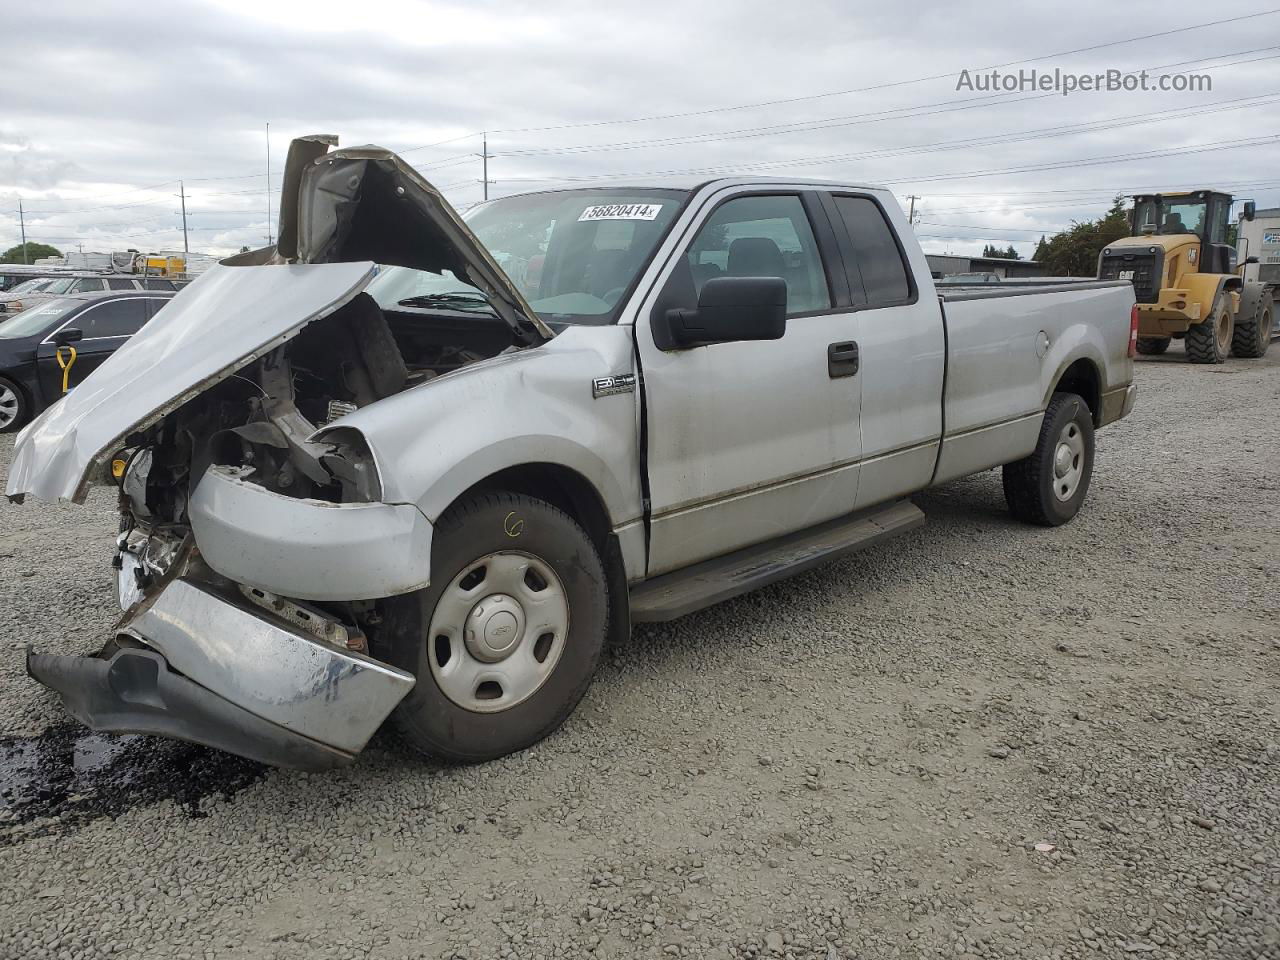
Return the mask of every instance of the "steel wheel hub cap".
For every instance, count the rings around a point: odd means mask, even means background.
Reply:
[[[525,618],[523,608],[515,598],[502,594],[493,594],[480,601],[471,611],[464,628],[464,637],[467,650],[475,658],[484,662],[495,663],[505,659],[516,647],[523,633]]]
[[[512,708],[534,694],[553,673],[565,647],[569,625],[568,596],[558,576],[548,564],[531,554],[503,551],[489,554],[464,567],[441,594],[429,626],[427,653],[433,677],[446,697],[459,706],[475,712],[492,713]]]
[[[1069,500],[1076,492],[1083,474],[1085,455],[1084,441],[1078,425],[1074,421],[1067,424],[1060,433],[1054,455],[1054,478],[1053,489],[1055,497],[1061,501]]]

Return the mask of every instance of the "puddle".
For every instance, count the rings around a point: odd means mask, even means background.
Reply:
[[[183,742],[147,736],[98,734],[76,724],[50,728],[37,737],[0,737],[0,836],[9,828],[45,818],[58,818],[50,827],[108,816],[113,817],[133,807],[169,800],[179,803],[193,818],[202,816],[201,801],[216,794],[227,798],[263,777],[268,768],[263,765],[219,751]]]

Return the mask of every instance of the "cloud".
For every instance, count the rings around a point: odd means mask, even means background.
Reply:
[[[17,233],[16,198],[23,196],[32,237],[70,244],[181,247],[177,180],[186,182],[192,248],[219,252],[264,242],[266,230],[265,124],[270,121],[276,174],[291,135],[335,131],[345,144],[374,142],[402,151],[488,129],[494,194],[542,188],[561,178],[719,168],[891,184],[900,195],[916,194],[925,248],[976,252],[988,241],[1030,252],[1039,235],[1101,212],[1115,192],[1228,183],[1267,206],[1280,202],[1274,146],[1195,154],[1175,152],[1194,144],[1252,137],[1278,127],[1276,60],[1255,51],[1280,23],[1278,15],[1057,57],[1026,65],[1077,71],[1130,70],[1193,61],[1256,60],[1212,69],[1213,90],[1195,94],[1079,93],[1069,96],[985,95],[956,90],[956,73],[1224,17],[1188,0],[1164,5],[1160,21],[1093,0],[1063,9],[1003,1],[976,6],[935,2],[862,10],[835,0],[719,4],[546,1],[535,6],[371,0],[358,7],[332,0],[140,4],[125,18],[104,5],[46,0],[10,24],[5,63],[9,77],[0,147],[0,242]],[[473,136],[407,154],[461,206],[480,197],[480,138]],[[1027,168],[1155,150],[1166,153],[1128,161]],[[1228,112],[1215,105],[1268,93],[1277,98]],[[643,122],[610,122],[672,113],[687,115]],[[762,101],[774,104],[751,109],[720,109]],[[1193,117],[1166,110],[1215,110]]]

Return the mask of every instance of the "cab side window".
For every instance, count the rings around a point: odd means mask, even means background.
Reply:
[[[867,197],[835,196],[834,203],[847,232],[852,249],[853,263],[846,264],[851,285],[856,289],[860,286],[865,292],[867,308],[909,303],[914,295],[909,273],[890,226],[876,203]]]
[[[787,306],[789,316],[829,309],[832,303],[815,238],[799,195],[741,197],[728,201],[715,210],[701,228],[684,257],[687,263],[676,268],[691,275],[694,306],[697,294],[708,279],[723,276],[752,277],[780,277],[786,280],[788,291]]]
[[[105,287],[104,281],[100,279],[88,278],[81,278],[76,281],[72,288],[71,292],[80,293],[102,291]]]
[[[90,308],[73,321],[71,325],[81,329],[85,339],[131,336],[143,326],[147,319],[147,309],[145,301],[141,298],[131,298],[106,302]]]

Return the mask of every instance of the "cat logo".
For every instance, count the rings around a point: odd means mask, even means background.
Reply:
[[[594,379],[592,383],[593,399],[618,394],[634,392],[636,384],[636,376],[632,374],[621,374],[612,376],[603,377]]]

